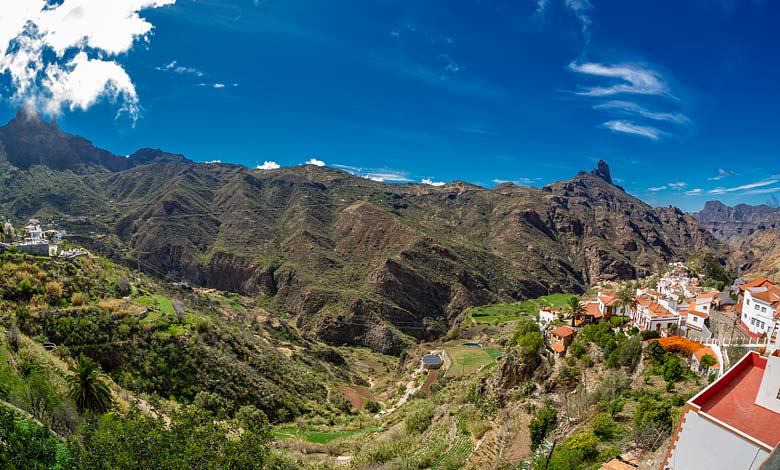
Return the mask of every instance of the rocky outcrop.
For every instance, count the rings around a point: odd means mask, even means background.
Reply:
[[[745,204],[740,204],[733,207],[728,206],[718,201],[708,201],[701,211],[690,214],[717,237],[725,241],[734,241],[738,242],[758,232],[766,230],[772,230],[780,228],[780,208],[775,208],[764,205],[753,206]]]

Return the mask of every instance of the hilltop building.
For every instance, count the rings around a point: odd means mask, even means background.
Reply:
[[[576,332],[574,329],[568,326],[560,326],[548,332],[548,338],[551,348],[560,355],[564,354],[574,339]]]
[[[742,327],[751,337],[756,338],[766,335],[770,336],[778,327],[780,316],[780,287],[767,279],[763,277],[739,286],[739,297],[736,310],[740,313],[740,323]]]
[[[682,413],[682,418],[674,433],[662,469],[667,470],[732,470],[737,469],[754,470],[777,469],[770,462],[776,458],[777,448],[780,443],[780,353],[776,349],[766,358],[755,352],[750,352],[725,374],[687,402]]]
[[[2,245],[3,249],[13,246],[20,252],[38,256],[56,256],[58,253],[58,240],[54,241],[50,241],[46,238],[46,234],[41,227],[40,222],[36,219],[30,219],[24,229],[24,235],[21,241]],[[13,227],[11,227],[11,233],[13,233]],[[10,222],[5,224],[10,226]]]

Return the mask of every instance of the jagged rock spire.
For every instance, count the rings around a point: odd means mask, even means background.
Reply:
[[[594,175],[599,177],[609,183],[613,185],[613,180],[612,180],[609,166],[604,160],[599,160],[596,168],[591,173]]]

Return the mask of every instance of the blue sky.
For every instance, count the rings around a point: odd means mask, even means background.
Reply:
[[[83,135],[117,154],[128,154],[141,147],[159,147],[201,161],[217,160],[251,166],[297,165],[312,159],[368,177],[393,182],[446,182],[461,179],[488,187],[504,180],[537,187],[594,167],[598,158],[608,161],[619,184],[651,204],[698,210],[706,200],[761,203],[780,192],[780,64],[776,58],[780,39],[780,2],[749,0],[602,1],[588,0],[115,0],[134,5],[131,15],[98,8],[86,0],[27,0],[41,3],[40,11],[2,11],[17,7],[0,6],[0,30],[20,33],[0,35],[0,121],[8,120],[22,102],[31,101],[56,118],[66,131]]]

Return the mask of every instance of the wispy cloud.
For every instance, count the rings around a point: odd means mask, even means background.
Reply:
[[[778,192],[780,192],[780,187],[772,187],[774,188],[755,189],[757,190],[746,191],[744,194],[752,195],[761,194],[768,194]]]
[[[326,165],[324,161],[314,158],[309,158],[305,163],[305,165],[312,165],[316,166],[323,167]]]
[[[198,69],[193,67],[189,67],[180,65],[175,59],[167,64],[161,66],[155,67],[156,70],[166,72],[172,72],[181,75],[189,75],[197,77],[202,77],[206,74]]]
[[[520,186],[528,186],[532,185],[540,180],[540,178],[535,178],[523,177],[516,179],[511,180],[497,179],[493,179],[492,182],[496,184],[511,183]]]
[[[685,192],[685,194],[690,196],[702,194],[701,193],[704,191],[700,188],[696,188]]]
[[[647,188],[648,190],[649,191],[654,192],[658,192],[667,189],[667,187],[665,184],[664,186],[652,187]]]
[[[590,14],[593,7],[589,0],[562,0],[562,4],[576,16],[581,25],[581,30],[586,43],[590,43],[591,37],[591,32],[592,20]],[[536,4],[537,6],[534,15],[539,18],[543,17],[552,1],[553,0],[536,0]]]
[[[664,133],[664,132],[654,127],[650,126],[636,124],[629,121],[621,120],[612,120],[604,123],[600,126],[617,133],[623,133],[647,138],[653,140],[658,140]]]
[[[612,111],[627,115],[633,115],[657,121],[669,122],[680,125],[687,125],[691,123],[691,120],[683,114],[678,112],[657,112],[649,110],[635,103],[626,101],[614,100],[595,105],[593,109]]]
[[[414,181],[409,176],[407,172],[384,168],[378,169],[368,169],[349,165],[337,164],[333,164],[332,166],[357,176],[380,182],[401,183],[406,183]]]
[[[756,188],[760,188],[772,185],[776,183],[780,180],[776,179],[772,179],[743,185],[735,187],[727,188],[718,188],[708,191],[709,194],[723,194],[742,191],[753,190]],[[760,194],[760,192],[753,191],[749,194]],[[768,192],[773,192],[771,191],[762,190]]]
[[[263,170],[268,170],[279,169],[280,165],[277,163],[273,161],[265,161],[262,165],[258,165],[256,169]]]
[[[668,85],[660,73],[646,66],[634,63],[612,64],[604,64],[592,62],[579,63],[573,62],[568,65],[569,70],[579,73],[604,78],[614,79],[618,81],[607,86],[581,87],[577,94],[584,96],[599,97],[623,94],[656,95],[673,98]]]
[[[719,168],[716,175],[712,177],[708,178],[708,180],[715,181],[721,180],[728,177],[734,176],[738,176],[738,173],[732,170],[726,170],[722,168]]]
[[[687,187],[689,185],[685,182],[678,182],[674,183],[669,183],[668,186],[672,189],[683,189]]]

